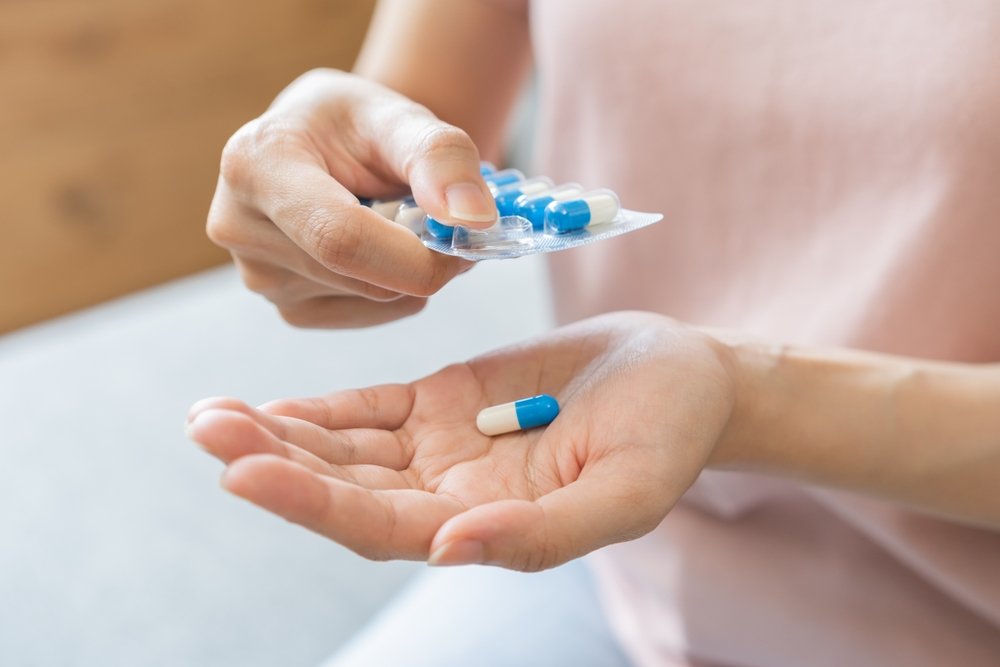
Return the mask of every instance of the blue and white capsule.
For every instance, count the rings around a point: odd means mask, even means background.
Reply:
[[[412,197],[408,197],[400,202],[393,219],[396,223],[408,229],[418,235],[422,232],[426,215],[424,210],[418,205]]]
[[[552,189],[554,185],[553,181],[547,177],[535,177],[521,182],[508,185],[499,189],[494,197],[500,217],[515,215],[515,202],[522,196],[539,194]]]
[[[494,197],[500,189],[506,186],[525,180],[525,176],[520,170],[514,169],[505,169],[484,175],[483,178]]]
[[[435,239],[442,240],[450,240],[454,236],[455,228],[454,226],[447,225],[429,216],[422,217],[424,230],[426,234]]]
[[[388,200],[369,199],[365,198],[359,198],[359,204],[370,208],[377,213],[388,219],[393,220],[400,205],[405,201],[404,199]]]
[[[577,198],[563,200],[550,203],[546,208],[544,214],[544,227],[547,234],[560,234],[580,230],[590,226],[595,226],[611,222],[617,217],[620,210],[620,201],[614,192],[604,189],[586,193]]]
[[[550,395],[543,394],[483,409],[477,416],[476,423],[478,430],[486,436],[493,436],[520,430],[525,430],[550,424],[559,413],[559,406],[557,400]]]
[[[553,202],[571,198],[580,195],[583,191],[583,187],[577,183],[566,183],[538,194],[524,194],[515,201],[513,214],[523,217],[531,221],[534,230],[542,230],[544,226],[544,219],[546,207]]]

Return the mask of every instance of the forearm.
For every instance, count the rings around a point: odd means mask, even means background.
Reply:
[[[777,349],[754,344],[738,344],[733,347],[741,384],[740,402],[712,463],[720,467],[767,472],[818,484],[872,494],[964,522],[1000,528],[1000,366],[939,363],[891,356],[836,350]]]
[[[486,159],[495,158],[501,147],[505,122],[527,73],[531,61],[527,16],[490,0],[380,0],[356,67],[355,72],[381,83],[428,107],[442,119],[468,132]]]

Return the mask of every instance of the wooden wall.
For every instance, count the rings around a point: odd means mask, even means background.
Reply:
[[[221,146],[235,129],[261,112],[282,87],[303,71],[316,66],[350,67],[361,40],[375,0],[0,0],[0,333],[221,262],[229,257],[205,240],[203,223],[215,182]]]

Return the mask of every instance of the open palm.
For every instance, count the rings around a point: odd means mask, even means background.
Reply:
[[[228,490],[371,558],[429,559],[436,564],[484,562],[526,571],[548,568],[613,542],[634,538],[654,528],[697,476],[730,417],[734,390],[717,345],[708,337],[660,317],[621,313],[582,322],[529,342],[449,367],[416,382],[339,392],[324,397],[275,401],[256,410],[233,398],[206,399],[192,407],[188,434],[229,465],[223,483]],[[491,438],[476,430],[475,417],[482,408],[539,393],[557,395],[563,411],[550,426]]]

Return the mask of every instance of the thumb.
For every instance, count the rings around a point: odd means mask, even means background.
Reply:
[[[437,118],[425,108],[410,102],[400,114],[400,107],[394,104],[395,114],[391,119],[377,120],[387,112],[384,108],[373,114],[380,127],[372,129],[373,135],[384,138],[373,146],[385,165],[403,182],[409,183],[414,199],[426,214],[445,224],[484,228],[493,224],[498,216],[494,199],[480,172],[480,157],[476,146],[466,132]]]
[[[650,493],[624,493],[609,485],[612,481],[593,475],[589,478],[582,478],[535,501],[519,500],[504,500],[477,506],[452,518],[443,524],[431,542],[429,565],[489,564],[527,572],[539,571],[557,566],[609,544],[636,538],[656,527],[669,509],[655,507]]]

